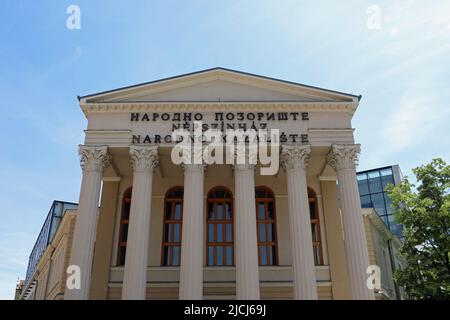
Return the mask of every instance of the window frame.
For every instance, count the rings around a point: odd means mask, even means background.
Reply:
[[[322,238],[320,224],[320,215],[318,201],[319,201],[316,193],[312,188],[308,187],[308,202],[310,211],[311,211],[311,207],[310,203],[313,202],[315,203],[314,207],[315,211],[315,219],[311,219],[311,212],[309,212],[311,227],[315,224],[317,228],[317,239],[319,240],[315,241],[312,237],[313,252],[313,254],[316,247],[317,247],[319,251],[319,260],[317,264],[315,260],[315,264],[317,266],[324,266],[323,251]],[[314,255],[314,260],[316,256]]]
[[[162,226],[163,228],[161,246],[161,260],[160,265],[163,267],[179,267],[181,262],[182,231],[183,221],[184,187],[180,186],[170,187],[166,193],[164,199],[163,223]],[[180,232],[179,241],[174,241],[175,232],[174,232],[176,224],[180,224]],[[182,204],[181,205],[180,219],[175,219],[175,208],[178,203]],[[174,259],[173,248],[178,246],[178,264],[173,264]],[[166,241],[166,226],[170,223],[172,232],[171,232],[169,241]],[[167,206],[169,201],[172,204],[171,209],[171,218],[167,220]],[[180,198],[170,196],[170,194],[182,191],[183,196]],[[168,248],[169,262],[170,263],[166,264],[165,250],[166,246]]]
[[[235,248],[234,243],[235,236],[234,229],[234,198],[231,190],[223,186],[215,186],[209,190],[207,194],[206,205],[206,267],[230,267],[235,266],[234,252]],[[223,212],[223,217],[220,221],[216,219],[217,213],[217,203],[225,204],[225,208],[228,201],[230,205],[231,218],[227,221],[226,216],[226,208]],[[216,249],[213,249],[213,264],[209,265],[210,258],[209,247],[217,248],[218,247],[222,247],[223,253],[222,251],[223,262],[220,266],[218,263]],[[211,195],[220,190],[226,194],[228,193],[231,197],[215,198],[211,198]],[[226,241],[226,225],[231,223],[231,241]],[[217,243],[217,231],[218,225],[222,225],[222,241]],[[231,247],[231,264],[229,265],[226,263],[228,255],[227,254],[227,247]],[[212,224],[214,229],[214,234],[213,241],[209,241],[210,236],[209,225]],[[209,203],[213,203],[213,220],[209,219]]]
[[[126,257],[127,241],[123,241],[124,224],[129,228],[129,219],[131,211],[132,188],[127,188],[123,194],[120,222],[118,244],[118,249],[116,259],[116,266],[124,266],[126,261]],[[125,219],[126,208],[128,208],[128,219]],[[124,253],[125,255],[123,259],[123,264],[121,260],[122,255],[122,251],[126,251]],[[124,204],[129,203],[128,207]],[[128,230],[127,232],[127,240],[128,238]]]
[[[256,186],[255,189],[256,223],[257,235],[258,261],[258,266],[279,266],[278,248],[277,227],[276,204],[274,192],[270,188],[266,186]],[[260,252],[260,247],[264,247],[266,248],[271,247],[275,252],[274,256],[275,260],[272,264],[268,264],[268,257],[266,251],[266,264],[262,264],[262,258]],[[260,230],[259,225],[264,223],[266,236],[266,241],[260,241]],[[264,202],[264,219],[260,219],[259,214],[259,202]],[[266,194],[270,194],[270,197],[258,198],[256,195],[258,189],[263,190]],[[268,219],[268,202],[272,202],[273,219]],[[269,232],[269,225],[273,224],[272,242],[267,240]]]

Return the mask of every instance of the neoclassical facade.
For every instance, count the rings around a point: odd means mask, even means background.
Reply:
[[[69,265],[80,267],[80,289],[66,288],[63,299],[374,299],[374,293],[367,286],[369,260],[355,170],[360,146],[355,144],[351,122],[360,100],[358,96],[221,68],[207,70],[81,97],[80,105],[88,121],[85,142],[79,148],[83,176]],[[280,130],[279,168],[274,175],[263,175],[261,169],[267,165],[260,162],[241,164],[174,163],[171,153],[176,142],[170,137],[173,131],[181,128],[192,130],[194,121],[202,121],[202,129],[276,129]]]

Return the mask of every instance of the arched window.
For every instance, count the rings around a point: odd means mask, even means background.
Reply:
[[[257,230],[259,266],[278,265],[277,249],[276,226],[275,203],[273,192],[268,187],[255,187]]]
[[[176,187],[171,189],[167,192],[165,197],[164,218],[164,223],[162,247],[162,251],[161,264],[164,266],[180,266],[181,246],[182,218],[183,204],[183,187]]]
[[[308,193],[310,212],[311,226],[313,246],[313,249],[315,265],[323,265],[323,259],[321,239],[320,229],[320,225],[318,207],[317,197],[315,191],[308,187]]]
[[[233,242],[234,238],[233,223],[233,208],[232,193],[224,187],[215,187],[208,193],[207,202],[207,266],[232,266],[234,263],[234,251]]]
[[[117,258],[117,266],[123,266],[125,263],[126,251],[127,241],[130,210],[132,193],[132,189],[130,188],[124,192],[122,203],[122,208],[120,224],[119,233],[118,251]]]

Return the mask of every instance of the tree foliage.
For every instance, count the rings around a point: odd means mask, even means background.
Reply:
[[[394,276],[395,280],[404,290],[408,299],[450,299],[450,196],[449,192],[450,186],[450,167],[443,159],[433,159],[430,163],[413,169],[417,182],[417,187],[406,179],[400,184],[396,186],[389,185],[386,189],[392,201],[393,206],[397,209],[397,221],[403,225],[403,244],[400,250],[400,254],[403,261],[402,265],[396,272]]]

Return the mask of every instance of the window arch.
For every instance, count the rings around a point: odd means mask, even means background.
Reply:
[[[180,266],[181,248],[182,218],[183,210],[183,194],[184,192],[183,187],[175,187],[168,190],[165,196],[163,231],[161,263],[162,266]]]
[[[323,258],[321,238],[320,228],[320,224],[318,206],[318,202],[316,194],[314,190],[308,187],[308,195],[310,212],[311,228],[313,245],[313,249],[314,259],[315,265],[323,265]]]
[[[120,223],[119,234],[118,250],[117,259],[117,263],[116,261],[117,266],[121,266],[125,265],[126,251],[128,232],[129,219],[132,194],[132,188],[128,188],[124,193],[122,201],[122,207]]]
[[[259,265],[263,266],[278,265],[277,241],[276,232],[275,198],[272,190],[267,187],[260,186],[255,188],[256,213],[257,229],[258,255]]]
[[[230,266],[234,265],[234,244],[233,215],[233,199],[231,191],[224,187],[215,187],[208,192],[207,203],[207,266]]]

